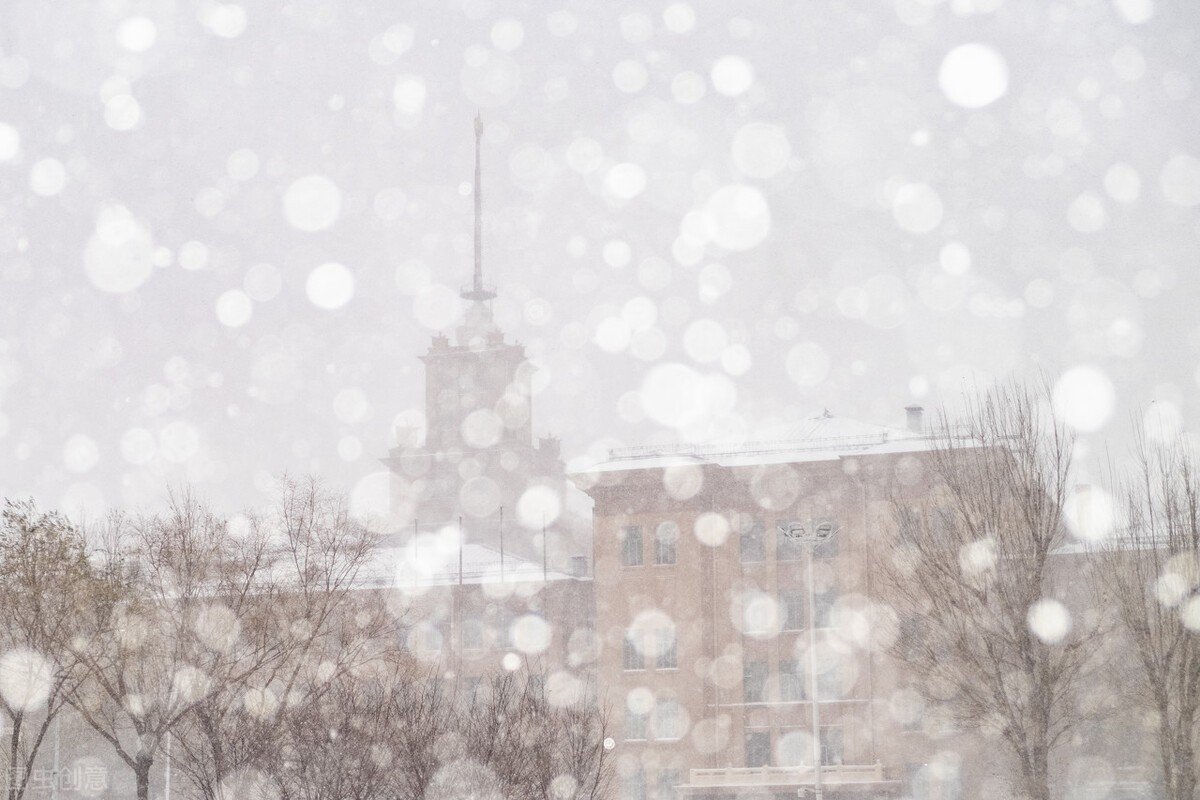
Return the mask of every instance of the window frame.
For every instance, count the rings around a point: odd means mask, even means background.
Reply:
[[[679,525],[672,520],[666,520],[658,525],[655,530],[654,566],[674,566],[677,562],[678,557]],[[664,529],[670,526],[669,530],[674,530],[668,535],[664,535]],[[665,557],[669,554],[669,560]]]
[[[621,566],[626,567],[637,567],[644,566],[644,540],[642,527],[638,525],[625,525],[620,528],[619,538],[621,545]]]
[[[769,729],[753,729],[744,731],[743,745],[744,749],[744,759],[743,763],[746,768],[757,769],[771,766],[771,737]],[[757,744],[752,748],[752,736]],[[751,763],[752,761],[759,762],[761,757],[761,763]],[[753,752],[755,758],[751,757]]]
[[[743,523],[739,532],[739,540],[740,544],[739,555],[742,564],[766,562],[767,558],[766,549],[766,537],[765,520],[756,517],[750,519],[748,524]],[[750,548],[754,548],[751,552]]]
[[[656,647],[655,670],[678,670],[678,635],[677,628],[658,628],[655,633],[656,637]],[[671,658],[666,658],[669,653]]]
[[[636,713],[626,708],[624,724],[624,741],[650,741],[650,715],[645,713]]]
[[[767,661],[743,661],[742,701],[746,704],[757,704],[769,702],[768,682],[769,676],[769,666]],[[751,687],[755,689],[753,693],[755,699],[751,698]]]
[[[779,688],[780,702],[804,702],[808,700],[807,671],[805,664],[799,660],[786,660],[779,663]]]
[[[628,628],[624,631],[622,657],[622,668],[624,672],[645,671],[645,656],[644,649],[637,646],[635,639],[641,632],[634,628]],[[638,666],[630,666],[634,662]]]

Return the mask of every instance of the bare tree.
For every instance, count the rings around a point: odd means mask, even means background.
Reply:
[[[464,718],[467,723],[464,733],[472,757],[496,774],[504,796],[532,800],[588,800],[605,795],[612,779],[612,765],[604,746],[608,721],[607,712],[598,707],[588,691],[567,704],[551,704],[542,682],[526,674],[503,672],[492,676],[471,699]]]
[[[892,605],[901,624],[892,654],[908,666],[926,700],[962,723],[996,731],[1016,765],[1016,786],[1023,797],[1046,800],[1050,797],[1050,758],[1081,720],[1075,693],[1096,629],[1080,614],[1071,619],[1063,559],[1055,554],[1068,540],[1062,512],[1068,495],[1073,439],[1050,414],[1047,391],[1010,384],[969,400],[965,416],[954,425],[943,415],[924,460],[924,473],[917,485],[897,494],[894,506],[897,547],[875,556],[884,599]]]
[[[6,655],[0,661],[0,708],[10,721],[6,776],[8,800],[19,800],[26,792],[39,748],[62,708],[77,676],[71,651],[66,645],[84,624],[89,596],[88,585],[92,576],[83,536],[60,514],[39,512],[31,502],[7,502],[0,523],[0,646]]]
[[[138,800],[148,799],[151,768],[169,736],[181,729],[191,713],[206,699],[246,680],[280,660],[280,650],[244,612],[271,593],[269,545],[263,538],[238,538],[223,521],[186,493],[173,495],[166,515],[134,518],[114,516],[103,534],[106,541],[105,591],[97,594],[98,624],[88,635],[72,640],[72,651],[84,670],[84,680],[70,693],[70,701],[89,725],[134,773]]]
[[[221,798],[223,781],[233,772],[246,768],[267,770],[283,758],[281,730],[287,729],[298,710],[322,706],[329,691],[348,691],[339,682],[343,676],[389,655],[391,629],[399,622],[389,613],[379,592],[365,591],[358,580],[375,552],[378,537],[351,520],[343,499],[313,479],[282,478],[278,503],[271,514],[247,516],[245,540],[261,543],[270,560],[268,575],[257,574],[253,592],[237,596],[235,609],[244,631],[238,645],[260,655],[247,655],[248,662],[259,666],[236,680],[222,682],[193,705],[179,740],[178,767],[206,800]]]
[[[1124,658],[1134,667],[1128,671],[1130,695],[1138,707],[1153,711],[1163,784],[1167,800],[1193,800],[1197,788],[1196,738],[1200,730],[1200,597],[1200,477],[1195,454],[1180,442],[1154,444],[1138,440],[1132,471],[1118,481],[1123,515],[1106,547],[1094,552],[1095,569],[1094,593],[1099,606],[1111,609],[1128,644]]]

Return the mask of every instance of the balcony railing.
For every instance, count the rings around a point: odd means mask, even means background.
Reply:
[[[811,767],[766,767],[753,768],[707,768],[690,770],[689,789],[782,786],[805,786],[815,784],[815,773]],[[821,768],[822,785],[840,785],[878,783],[884,780],[882,767],[879,763],[868,765],[828,765]]]

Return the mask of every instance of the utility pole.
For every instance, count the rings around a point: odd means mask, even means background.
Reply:
[[[807,545],[808,554],[807,573],[808,595],[809,653],[809,672],[811,692],[814,784],[813,792],[815,800],[823,800],[822,773],[822,759],[820,729],[820,717],[817,675],[817,647],[814,573],[815,549],[818,544],[831,538],[836,532],[830,523],[826,522],[818,525],[803,526],[794,524],[778,529],[788,537],[801,541]]]

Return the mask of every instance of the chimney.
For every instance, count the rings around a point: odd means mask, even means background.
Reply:
[[[914,405],[905,407],[907,418],[907,428],[911,431],[917,433],[924,433],[923,416],[924,407]]]

